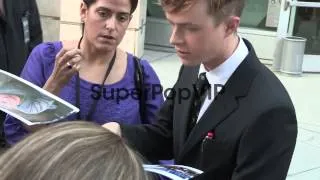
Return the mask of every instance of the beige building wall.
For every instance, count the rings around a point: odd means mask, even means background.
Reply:
[[[69,40],[75,40],[79,39],[81,35],[80,12],[80,8],[81,0],[37,0],[39,10],[41,17],[41,21],[44,34],[44,41]],[[129,25],[129,27],[123,40],[120,44],[119,47],[124,50],[129,52],[139,57],[143,55],[144,48],[145,30],[146,16],[147,0],[139,0],[138,6]]]
[[[44,41],[55,41],[59,40],[60,24],[60,1],[62,0],[36,0],[38,7],[40,15],[40,17],[43,33],[43,37]]]

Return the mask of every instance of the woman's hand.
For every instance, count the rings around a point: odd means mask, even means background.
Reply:
[[[58,54],[56,55],[55,62],[55,66],[51,75],[47,81],[43,88],[44,89],[56,95],[58,95],[61,89],[62,88],[67,84],[73,75],[79,71],[80,67],[80,63],[83,58],[81,51],[78,49],[67,50],[62,48]]]

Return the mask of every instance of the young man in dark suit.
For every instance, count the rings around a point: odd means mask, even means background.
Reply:
[[[38,9],[36,2],[36,0],[0,0],[0,69],[4,70],[19,76],[28,56],[33,48],[37,45],[42,42],[42,31]],[[0,112],[0,120],[1,128],[0,133],[2,133],[2,124],[5,117],[5,113]],[[0,136],[0,143],[4,142],[2,136]]]
[[[274,74],[259,61],[250,42],[240,37],[237,33],[245,0],[161,0],[161,4],[173,30],[170,41],[174,46],[183,64],[180,70],[179,76],[171,94],[167,99],[158,115],[158,123],[151,125],[132,126],[113,123],[107,123],[103,126],[126,138],[140,153],[149,158],[166,159],[174,158],[176,163],[191,166],[203,170],[203,174],[194,179],[219,180],[285,180],[295,146],[297,134],[297,122],[294,107],[288,94],[284,87]],[[203,88],[200,83],[211,84],[211,88]]]

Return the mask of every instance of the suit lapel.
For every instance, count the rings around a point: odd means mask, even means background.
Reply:
[[[216,128],[220,124],[233,112],[238,108],[238,98],[246,96],[248,92],[252,82],[259,70],[262,66],[257,57],[252,46],[248,41],[244,39],[249,51],[248,55],[245,59],[239,66],[229,79],[225,85],[224,88],[215,98],[192,131],[183,145],[177,159],[178,162],[195,146],[204,138],[207,132]],[[186,124],[189,120],[189,117],[183,116],[184,117],[180,120],[183,125],[184,126],[180,126],[183,130],[184,135],[186,136]],[[189,114],[185,110],[183,113]],[[189,102],[189,108],[191,103]]]
[[[178,90],[177,88],[176,90],[178,93],[179,89],[185,89],[189,91],[190,93],[190,97],[185,99],[181,99],[177,93],[178,99],[176,99],[178,102],[176,106],[175,107],[177,112],[179,112],[179,113],[175,115],[174,119],[177,119],[177,121],[174,121],[175,132],[175,135],[174,135],[176,143],[173,143],[179,146],[174,149],[180,149],[184,144],[186,140],[186,133],[188,122],[190,118],[190,111],[192,100],[194,96],[194,90],[193,85],[197,79],[197,77],[199,69],[198,67],[186,67],[185,70],[181,76],[186,77],[181,80],[181,86],[178,86]],[[179,102],[180,99],[181,102]]]
[[[210,105],[206,111],[200,119],[198,123],[190,133],[184,145],[180,154],[180,157],[182,157],[202,139],[204,138],[207,132],[213,129],[217,126],[229,115],[237,108],[237,104],[236,99],[232,96],[226,93],[222,93],[222,94],[217,95],[216,99]]]

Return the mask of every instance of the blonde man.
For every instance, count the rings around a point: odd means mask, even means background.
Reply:
[[[165,159],[174,158],[177,164],[189,165],[200,169],[205,172],[195,179],[217,180],[285,180],[295,146],[297,133],[297,124],[295,110],[287,91],[273,73],[259,61],[250,42],[237,34],[241,14],[246,0],[160,0],[168,20],[172,26],[172,34],[170,40],[183,64],[172,94],[166,101],[159,113],[158,122],[152,125],[135,127],[113,123],[108,123],[103,126],[125,137],[144,155],[148,157]],[[204,83],[206,86],[199,86]],[[202,88],[208,86],[212,88]]]

